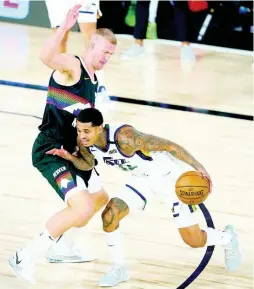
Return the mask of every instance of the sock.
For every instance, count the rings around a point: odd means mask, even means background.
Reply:
[[[124,265],[125,263],[124,255],[123,244],[122,236],[120,231],[119,228],[113,232],[107,233],[106,232],[107,239],[107,243],[113,263],[116,264],[120,265]]]
[[[104,86],[104,71],[102,70],[97,70],[96,73],[96,78],[97,76],[99,86]]]
[[[54,244],[55,240],[51,237],[47,229],[45,227],[39,234],[35,236],[35,238],[28,243],[23,249],[18,252],[19,258],[22,260],[34,263],[42,256],[46,254],[47,251],[52,244]]]
[[[221,231],[211,228],[207,228],[203,230],[206,231],[207,235],[207,246],[218,245],[220,245],[225,246],[230,244],[232,238],[231,234],[227,232]]]
[[[151,23],[155,23],[156,17],[157,16],[157,12],[158,4],[159,0],[151,0],[149,7],[149,22]]]
[[[54,246],[56,249],[60,244],[61,248],[63,246],[64,248],[69,249],[73,244],[75,240],[75,239],[79,233],[80,232],[80,228],[78,228],[72,227],[57,239]]]

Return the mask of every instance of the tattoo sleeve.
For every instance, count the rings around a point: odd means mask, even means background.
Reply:
[[[79,148],[79,152],[81,157],[91,166],[93,167],[94,165],[95,159],[94,155],[91,154],[89,150],[89,149],[82,145],[82,144],[78,138],[77,139],[77,144]]]
[[[102,212],[103,220],[103,227],[106,231],[111,228],[112,229],[117,229],[119,226],[119,221],[123,218],[129,213],[129,209],[126,203],[122,200],[118,198],[112,198],[107,205],[103,213]]]
[[[79,148],[79,152],[78,156],[72,156],[71,160],[70,160],[73,164],[74,166],[80,170],[85,170],[83,171],[91,170],[94,166],[94,161],[95,163],[94,157],[89,151],[89,150],[80,143],[79,139],[77,139],[77,143]]]
[[[93,164],[92,166],[89,164],[81,157],[72,156],[71,160],[70,160],[77,169],[85,171],[91,170],[93,168]]]
[[[122,128],[119,132],[117,136],[117,141],[122,151],[127,155],[133,155],[137,151],[141,151],[144,153],[148,153],[154,151],[164,151],[168,152],[180,160],[188,164],[197,170],[205,170],[203,166],[187,151],[184,148],[177,144],[168,140],[151,135],[145,134],[140,132],[129,126],[127,126]]]

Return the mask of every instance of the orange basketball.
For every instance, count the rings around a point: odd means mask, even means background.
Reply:
[[[196,171],[188,171],[180,176],[177,181],[175,186],[175,190],[178,197],[183,203],[190,205],[197,205],[205,201],[207,198],[209,194],[209,183],[207,179],[202,176],[202,174]]]

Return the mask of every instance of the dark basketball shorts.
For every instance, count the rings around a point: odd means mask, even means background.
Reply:
[[[35,141],[33,148],[32,154],[33,164],[41,173],[47,180],[48,182],[61,198],[67,203],[68,198],[77,192],[87,190],[91,193],[95,193],[101,190],[102,188],[98,172],[94,169],[89,171],[83,171],[79,170],[70,162],[57,156],[51,155],[47,155],[46,151],[56,147],[61,147],[60,145],[58,146],[54,143],[46,143],[45,138],[39,135]]]

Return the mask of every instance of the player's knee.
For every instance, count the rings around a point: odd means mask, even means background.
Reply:
[[[109,232],[111,232],[115,230],[119,227],[119,223],[121,219],[125,217],[129,212],[129,209],[127,204],[122,200],[118,198],[112,198],[107,205],[105,209],[102,214],[103,227],[104,231]]]
[[[116,209],[114,205],[115,203],[115,199],[117,198],[112,198],[114,199],[111,199],[102,213],[101,217],[102,217],[103,226],[103,230],[106,232],[112,232],[118,228],[119,224],[118,211],[116,211]]]
[[[119,225],[119,221],[114,215],[114,213],[111,207],[109,206],[107,206],[104,211],[103,211],[101,216],[102,218],[103,226],[103,230],[106,232],[112,232],[117,229]]]

